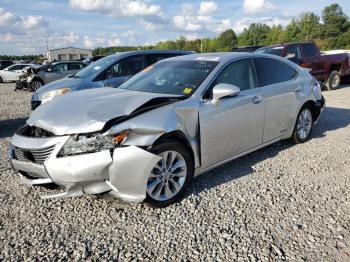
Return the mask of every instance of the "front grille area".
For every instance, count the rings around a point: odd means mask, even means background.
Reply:
[[[29,150],[16,147],[14,147],[15,157],[16,159],[21,161],[32,162],[38,164],[43,165],[46,159],[49,157],[53,150],[54,150],[55,146],[51,146],[46,148],[34,150]]]

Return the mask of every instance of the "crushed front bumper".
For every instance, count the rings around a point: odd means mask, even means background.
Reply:
[[[72,196],[78,196],[84,193],[91,194],[97,194],[112,191],[114,196],[128,202],[142,202],[146,196],[147,179],[154,165],[159,161],[160,157],[140,148],[135,146],[131,146],[115,148],[113,151],[106,150],[94,153],[63,157],[57,157],[58,153],[66,141],[68,140],[69,136],[50,138],[30,138],[21,136],[16,134],[13,138],[9,152],[10,161],[15,171],[20,174],[22,182],[27,185],[35,185],[49,183],[54,183],[66,189],[64,193],[41,197],[45,199]],[[48,148],[53,148],[48,155]]]
[[[25,89],[29,88],[29,85],[27,81],[23,79],[20,79],[16,81],[16,89]]]

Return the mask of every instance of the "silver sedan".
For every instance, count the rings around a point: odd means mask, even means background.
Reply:
[[[137,203],[145,201],[155,207],[163,207],[178,201],[190,185],[193,177],[241,156],[278,141],[291,138],[295,143],[303,143],[309,139],[314,125],[321,113],[324,103],[319,84],[308,72],[285,59],[264,54],[226,53],[214,53],[183,56],[164,60],[144,70],[127,81],[117,89],[105,88],[75,92],[56,99],[38,108],[27,121],[27,125],[22,128],[13,136],[10,151],[11,163],[26,185],[54,183],[64,188],[66,192],[42,197],[50,198],[109,192],[122,200]]]

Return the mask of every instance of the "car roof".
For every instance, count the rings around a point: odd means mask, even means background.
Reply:
[[[68,60],[66,61],[57,61],[52,63],[52,65],[54,65],[62,63],[82,63],[83,65],[83,62],[81,61],[77,61],[71,60],[73,61]]]
[[[251,57],[255,56],[251,53],[247,52],[217,52],[213,53],[204,53],[192,54],[184,56],[180,56],[167,59],[167,60],[192,61],[211,61],[224,62],[229,61],[233,59],[235,59],[247,57]]]
[[[123,58],[128,57],[134,55],[155,54],[176,54],[183,55],[194,54],[194,51],[190,51],[174,50],[157,50],[151,49],[153,50],[137,50],[133,51],[119,52],[108,56],[118,58]]]

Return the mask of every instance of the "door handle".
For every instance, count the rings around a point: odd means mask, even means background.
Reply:
[[[253,105],[254,104],[258,104],[262,102],[263,98],[262,96],[258,95],[254,96],[254,98],[252,100]]]
[[[296,92],[299,92],[303,90],[303,87],[299,87],[301,86],[294,88],[295,93]]]

